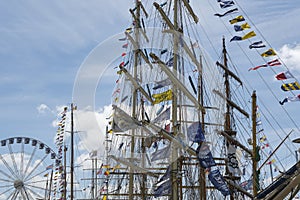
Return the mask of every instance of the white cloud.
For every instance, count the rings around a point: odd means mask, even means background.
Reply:
[[[284,63],[289,69],[293,70],[300,71],[300,44],[291,45],[287,44],[282,47],[281,48],[278,53],[283,61],[284,61]]]
[[[48,111],[52,112],[51,111],[51,109],[45,104],[39,104],[41,105],[37,106],[38,113],[43,114],[47,112]]]
[[[100,112],[96,111],[86,110],[79,110],[74,113],[74,115],[76,130],[79,131],[78,134],[81,140],[79,144],[78,148],[82,150],[85,149],[89,151],[90,152],[94,150],[98,150],[98,157],[102,157],[105,149],[105,143],[104,145],[106,130],[106,128],[108,121],[106,118],[110,116],[112,111],[111,106],[104,106],[104,108],[100,110]]]

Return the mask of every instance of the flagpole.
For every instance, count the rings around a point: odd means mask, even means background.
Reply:
[[[97,188],[98,190],[97,185],[97,180],[98,182],[97,175],[97,156],[95,159],[95,169],[94,173],[95,179],[95,196],[97,199],[97,192],[98,194]]]
[[[272,163],[270,163],[270,168],[271,180],[273,184],[273,178],[274,180],[273,176]]]
[[[66,155],[67,149],[66,145],[64,145],[64,199],[66,200],[67,198],[67,177],[66,179],[67,174],[66,167],[67,163],[67,159]]]
[[[203,108],[204,103],[204,99],[203,90],[204,90],[203,85],[203,69],[202,56],[200,56],[200,65],[198,71],[198,101],[201,105]],[[206,179],[205,169],[200,165],[199,173],[200,185],[200,199],[206,200]],[[201,126],[202,130],[205,130],[204,123],[205,125],[205,119],[204,121],[205,115],[205,111],[204,113],[201,109]],[[200,113],[198,116],[198,120],[200,121]],[[198,144],[201,145],[201,143]]]
[[[253,196],[256,197],[259,190],[259,180],[257,166],[258,159],[257,156],[258,151],[257,148],[256,134],[256,130],[257,122],[256,124],[257,118],[257,111],[256,113],[257,107],[257,100],[256,91],[253,91],[252,98],[252,141],[252,170],[253,182],[252,180],[253,188]]]
[[[48,174],[47,177],[46,186],[45,195],[45,199],[47,199],[48,187]],[[50,187],[49,190],[51,189]]]
[[[74,129],[73,125],[74,127],[73,120],[73,103],[71,103],[71,167],[70,165],[71,171],[71,175],[70,173],[71,179],[71,190],[70,199],[73,200],[74,198],[73,194],[74,188],[73,189],[74,169]]]
[[[139,54],[139,44],[140,40],[139,33],[140,35],[139,29],[141,9],[141,3],[139,0],[135,0],[136,8],[136,22],[134,28],[135,40],[137,44],[137,48],[134,49],[134,57],[133,74],[134,80],[136,80],[138,75]],[[133,200],[134,198],[134,180],[135,176],[134,175],[134,171],[132,167],[130,167],[129,172],[129,193],[128,198],[129,196],[129,200]],[[132,103],[132,117],[136,119],[137,109],[137,99],[138,97],[137,90],[133,90]],[[135,144],[135,130],[132,130],[131,134],[132,134],[131,138],[130,157],[131,159],[134,158]]]
[[[92,180],[91,185],[92,183],[91,190],[92,199],[95,199],[95,190],[94,189],[95,185],[94,181],[95,183],[94,173],[95,169],[94,171],[95,167],[94,169],[95,164],[94,166],[94,160],[95,162],[94,158],[91,159],[92,163]]]
[[[49,191],[48,200],[50,200],[51,194],[51,189],[53,177],[53,168],[51,171],[50,184],[48,185],[50,185],[49,189],[50,187]]]
[[[108,164],[108,150],[109,152],[108,139],[109,139],[108,136],[109,132],[108,131],[108,126],[106,126],[106,141],[105,146],[106,144],[105,148],[106,152],[105,151],[106,155],[106,164]],[[109,181],[109,177],[107,174],[106,179],[106,199],[108,199],[108,193]],[[101,169],[102,171],[102,167],[101,165]]]

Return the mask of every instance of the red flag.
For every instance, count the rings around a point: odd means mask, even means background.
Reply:
[[[121,55],[123,58],[126,54],[127,53],[122,53]]]
[[[285,80],[291,78],[293,78],[293,75],[288,71],[284,72],[283,72],[276,75],[275,78],[278,80]]]
[[[123,62],[122,61],[119,65],[119,67],[124,67],[125,63]]]
[[[170,123],[165,125],[165,130],[168,132],[170,132]]]

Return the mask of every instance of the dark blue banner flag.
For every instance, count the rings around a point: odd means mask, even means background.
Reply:
[[[208,177],[209,179],[216,189],[220,191],[224,196],[230,195],[230,192],[228,187],[224,180],[223,176],[221,175],[219,170],[217,169],[218,170],[214,170],[209,173]]]
[[[197,156],[199,160],[200,164],[203,168],[209,168],[216,165],[216,164],[213,158],[208,145],[206,143],[202,143],[201,146],[200,144],[196,151],[197,152]]]
[[[172,185],[170,180],[167,181],[163,183],[154,190],[154,197],[156,198],[161,196],[168,195],[171,193],[171,185]]]

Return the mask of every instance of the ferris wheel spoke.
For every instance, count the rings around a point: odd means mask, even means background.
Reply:
[[[26,195],[24,191],[25,190],[21,190],[21,196],[22,196],[24,200],[28,199],[30,198],[26,197]]]
[[[12,199],[17,195],[18,191],[17,190],[13,190],[15,191],[13,192],[9,195],[7,199]]]
[[[4,175],[12,181],[14,178],[10,176],[10,175],[6,173],[1,170],[0,169],[0,173]]]
[[[32,181],[29,183],[27,182],[31,179],[27,180],[27,181],[23,183],[28,184],[39,183],[43,182],[47,182],[49,180],[42,180],[36,181]]]
[[[27,191],[25,187],[23,187],[22,190],[24,194],[25,198],[23,199],[29,199],[27,200],[34,199],[31,195],[30,192]],[[29,198],[30,195],[31,198]]]
[[[30,188],[28,187],[24,188],[25,192],[27,192],[26,190],[29,189],[27,190],[31,192],[28,192],[30,194],[31,193],[38,197],[39,198],[43,199],[44,197],[39,194]],[[45,190],[44,188],[43,190]]]
[[[24,177],[24,181],[27,181],[28,179],[31,175],[43,162],[47,157],[48,155],[47,153],[37,164],[28,174],[28,175]]]
[[[30,177],[31,178],[27,178],[24,182],[27,182],[31,180],[36,177],[40,176],[40,175],[45,173],[47,170],[43,170],[45,171],[40,172],[35,175]],[[44,181],[45,181],[45,180],[44,179]]]
[[[0,184],[2,182],[9,183],[13,183],[14,181],[6,179],[0,178]]]
[[[0,197],[6,193],[9,192],[14,189],[11,185],[11,188],[10,188],[6,190],[1,193],[0,192]],[[10,196],[11,196],[11,195],[10,194]]]
[[[0,188],[5,188],[12,187],[11,183],[10,185],[0,185]]]
[[[43,191],[47,189],[44,188],[39,186],[28,184],[26,184],[26,187],[29,188],[33,188],[43,190]]]
[[[23,182],[25,183],[29,183],[27,182],[35,178],[36,177],[37,177],[45,172],[40,172],[42,173],[39,173],[31,177],[25,181]],[[41,182],[45,182],[48,180],[42,180],[40,181],[33,181],[35,182],[31,181],[30,183],[36,183]]]
[[[20,178],[20,173],[17,167],[16,160],[15,159],[15,155],[13,151],[12,152],[12,148],[10,144],[8,144],[8,148],[10,153],[11,159],[12,160],[14,169],[16,174],[17,174],[18,178]]]
[[[10,172],[11,174],[12,175],[16,178],[18,179],[18,177],[11,168],[5,160],[1,154],[0,153],[0,158],[3,163]]]
[[[23,180],[25,176],[32,161],[34,157],[37,147],[36,145],[32,152],[30,156],[30,158],[26,166],[24,173],[22,175]]]
[[[21,150],[21,160],[20,171],[20,175],[23,176],[23,171],[24,167],[23,169],[24,165],[24,144],[22,141]]]

